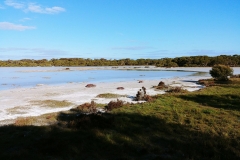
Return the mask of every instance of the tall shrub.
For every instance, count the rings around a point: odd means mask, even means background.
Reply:
[[[211,72],[209,72],[212,77],[218,80],[224,80],[224,81],[228,80],[228,76],[231,76],[233,73],[233,69],[228,66],[222,65],[216,65],[211,68],[213,69],[209,71]]]

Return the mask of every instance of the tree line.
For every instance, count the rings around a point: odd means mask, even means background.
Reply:
[[[240,55],[221,55],[219,56],[214,57],[204,56],[198,56],[180,57],[172,58],[150,59],[136,59],[136,60],[128,58],[124,59],[108,59],[102,58],[98,59],[94,59],[86,58],[88,59],[80,58],[68,58],[52,59],[48,60],[46,59],[36,60],[32,59],[10,60],[0,60],[0,67],[31,67],[40,66],[44,67],[55,66],[73,66],[71,67],[78,66],[114,66],[137,65],[153,65],[159,67],[211,67],[219,64],[234,67],[240,66]]]

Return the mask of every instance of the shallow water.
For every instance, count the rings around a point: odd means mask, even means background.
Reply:
[[[99,82],[113,82],[124,81],[152,79],[157,79],[166,78],[187,76],[196,74],[196,72],[173,71],[147,70],[113,70],[109,69],[93,70],[77,70],[71,67],[70,70],[65,70],[65,67],[2,67],[0,70],[1,75],[0,78],[0,90],[4,90],[13,88],[24,87],[32,87],[38,84],[50,85],[54,85],[68,83],[73,83],[86,82],[90,83]]]

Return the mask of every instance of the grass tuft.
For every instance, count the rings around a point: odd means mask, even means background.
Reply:
[[[126,95],[122,95],[110,93],[103,93],[98,95],[95,97],[100,98],[114,98],[127,97]]]
[[[55,100],[39,100],[37,101],[32,101],[30,102],[34,105],[37,105],[42,107],[55,108],[61,108],[68,107],[74,104],[70,102],[65,100],[61,101]]]
[[[27,110],[30,108],[28,107],[21,106],[17,106],[15,107],[6,109],[8,115],[9,114],[24,114],[28,112],[23,110]]]

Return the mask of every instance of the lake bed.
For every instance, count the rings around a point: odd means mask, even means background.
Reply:
[[[160,81],[162,81],[167,85],[172,87],[177,86],[190,91],[195,91],[204,87],[196,83],[200,79],[204,79],[212,77],[208,73],[211,68],[192,68],[188,67],[182,68],[148,68],[142,67],[137,69],[132,66],[127,68],[121,67],[112,70],[112,67],[70,67],[67,71],[65,67],[51,67],[9,68],[0,68],[2,75],[0,78],[0,83],[6,83],[6,85],[2,84],[0,94],[0,125],[3,125],[13,123],[15,119],[21,117],[38,116],[43,114],[68,110],[79,105],[93,100],[97,103],[106,104],[117,99],[117,98],[106,99],[97,97],[98,94],[111,93],[126,96],[118,98],[121,100],[132,103],[138,103],[137,101],[133,101],[132,97],[135,97],[138,90],[144,86],[147,90],[147,94],[150,95],[164,94],[164,90],[155,90],[152,86],[157,86]],[[45,105],[40,104],[51,100],[56,101],[70,102],[71,105],[64,107],[57,107],[53,108]],[[90,83],[95,84],[97,87],[90,88],[84,87]],[[234,69],[234,74],[240,74],[240,67]],[[123,90],[118,90],[117,87],[123,87]],[[140,79],[142,82],[138,83]]]

